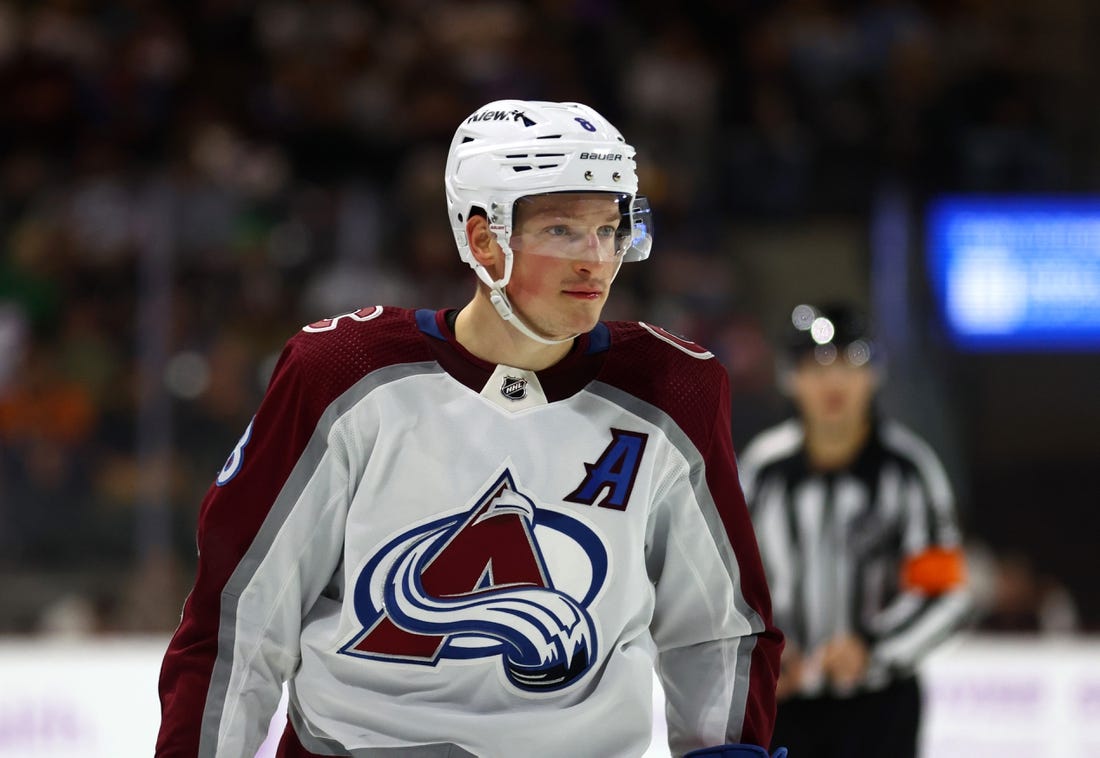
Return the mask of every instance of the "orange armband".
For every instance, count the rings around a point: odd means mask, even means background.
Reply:
[[[938,547],[933,547],[907,558],[902,567],[901,583],[904,589],[931,595],[940,594],[959,587],[965,582],[966,576],[965,558],[962,550],[958,548],[949,549]]]

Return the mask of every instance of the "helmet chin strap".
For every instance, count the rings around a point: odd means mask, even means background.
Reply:
[[[557,345],[571,341],[580,335],[574,335],[560,339],[548,339],[534,332],[514,311],[501,285],[495,283],[490,286],[490,301],[498,314],[504,321],[510,324],[525,336],[539,343],[546,345]]]
[[[497,237],[505,257],[505,263],[503,275],[499,280],[493,280],[491,274],[479,263],[473,262],[473,266],[478,277],[488,286],[490,291],[489,298],[492,305],[502,320],[511,325],[526,337],[541,344],[551,346],[569,342],[576,338],[577,334],[561,339],[549,339],[538,334],[521,319],[515,312],[505,293],[504,289],[510,280],[513,264],[513,252],[508,244],[503,233],[498,233]]]

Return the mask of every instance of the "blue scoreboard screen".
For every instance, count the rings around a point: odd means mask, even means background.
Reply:
[[[956,196],[940,198],[930,206],[927,218],[927,265],[935,300],[945,328],[958,349],[981,351],[1086,351],[1100,349],[1100,197],[988,197]]]

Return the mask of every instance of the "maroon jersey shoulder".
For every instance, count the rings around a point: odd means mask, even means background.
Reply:
[[[278,369],[290,368],[306,377],[314,393],[330,401],[340,395],[360,379],[373,371],[398,364],[433,360],[432,356],[418,327],[413,310],[386,306],[367,306],[354,312],[320,320],[304,327],[288,341]]]
[[[706,440],[715,426],[715,414],[728,413],[729,393],[728,377],[722,364],[705,348],[656,326],[642,322],[607,322],[610,335],[610,346],[600,379],[660,409],[671,417],[698,444]]]

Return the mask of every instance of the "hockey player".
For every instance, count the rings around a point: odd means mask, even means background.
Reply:
[[[798,410],[798,417],[756,436],[741,455],[741,474],[771,586],[776,621],[786,636],[775,738],[801,758],[915,758],[921,703],[915,669],[920,659],[959,627],[970,612],[961,542],[951,490],[942,465],[928,445],[907,428],[876,413],[874,398],[882,375],[880,357],[861,313],[849,305],[798,306],[793,312],[783,380]]]
[[[479,278],[473,299],[459,310],[410,310],[375,305],[311,324],[288,342],[261,405],[202,503],[197,578],[161,668],[159,756],[251,756],[263,739],[285,681],[289,686],[289,719],[279,756],[641,756],[651,740],[652,669],[656,665],[666,692],[670,748],[674,755],[762,756],[771,736],[781,636],[771,623],[769,595],[730,446],[727,374],[707,350],[645,323],[602,323],[599,318],[621,263],[648,257],[652,240],[647,203],[637,192],[634,150],[598,112],[579,104],[500,100],[480,108],[459,126],[450,148],[445,177],[447,208],[460,254]]]

